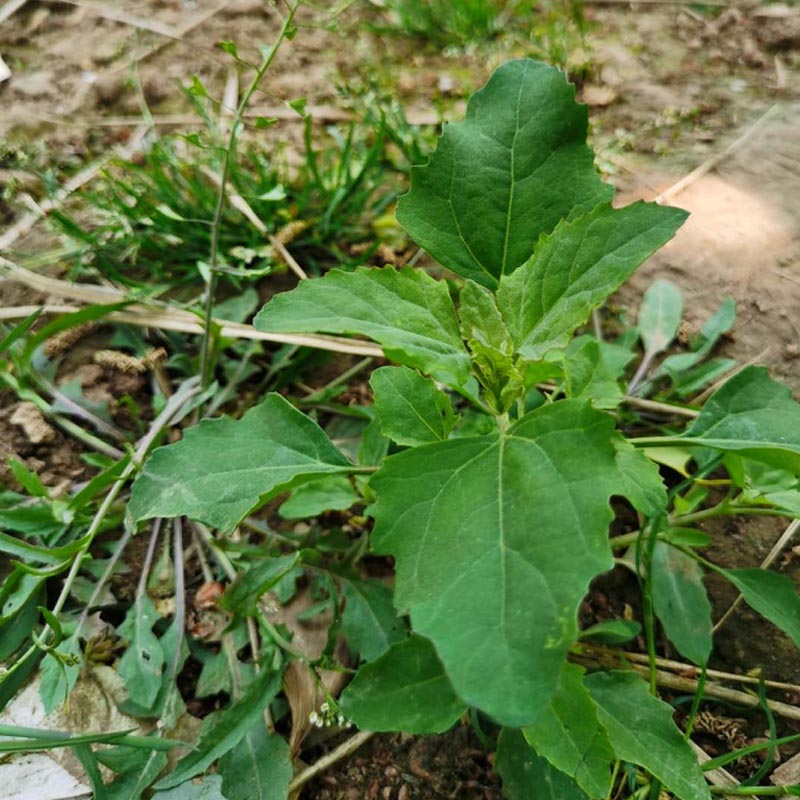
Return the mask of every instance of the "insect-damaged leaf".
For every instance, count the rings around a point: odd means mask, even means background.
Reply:
[[[129,640],[129,644],[120,661],[119,672],[131,697],[143,707],[150,708],[154,703],[161,688],[163,670],[165,662],[164,653],[160,642],[152,630],[153,626],[160,618],[154,604],[146,594],[139,594],[119,630],[119,634]]]
[[[626,495],[626,479],[618,469],[613,419],[583,402],[566,400],[533,411],[504,433],[432,443],[388,458],[371,483],[377,494],[373,548],[396,557],[396,605],[410,612],[414,629],[432,640],[458,695],[507,725],[522,726],[533,722],[557,688],[564,656],[577,635],[576,612],[591,578],[613,566],[607,537],[610,518],[609,495]]]
[[[461,340],[458,323],[446,283],[435,280],[422,271],[410,268],[398,270],[387,267],[382,269],[360,268],[352,272],[332,270],[322,278],[304,281],[296,289],[275,296],[256,316],[254,324],[258,330],[272,332],[351,334],[367,336],[382,345],[388,357],[397,362],[437,377],[447,384],[462,386],[469,377],[469,358]]]
[[[183,515],[229,531],[251,510],[278,488],[283,489],[316,475],[348,472],[352,467],[319,427],[278,394],[270,394],[264,402],[248,411],[240,420],[225,418],[206,421],[187,431],[182,441],[156,450],[133,487],[129,510],[136,521],[156,516],[172,517]]]
[[[587,109],[574,101],[575,90],[560,70],[529,59],[508,62],[496,70],[484,88],[471,97],[464,122],[447,125],[427,165],[412,167],[411,190],[398,201],[397,219],[414,240],[446,267],[489,288],[496,288],[500,276],[510,274],[530,257],[539,235],[551,232],[561,219],[589,209],[613,196],[614,188],[602,182],[594,167],[592,150],[586,145]]]
[[[586,322],[593,308],[597,307],[627,279],[644,260],[669,240],[687,217],[687,213],[679,209],[638,202],[621,209],[603,205],[572,222],[564,221],[548,236],[539,241],[532,257],[515,272],[501,280],[497,295],[498,304],[521,356],[533,360],[541,359],[550,349],[565,346],[576,329]]]

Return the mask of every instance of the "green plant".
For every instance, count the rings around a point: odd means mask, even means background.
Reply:
[[[356,556],[366,548],[395,558],[394,605],[414,629],[408,637],[388,609],[385,586],[373,599],[346,597],[344,636],[366,661],[341,699],[341,711],[365,729],[422,732],[446,730],[471,706],[501,725],[497,763],[510,797],[526,797],[547,784],[553,797],[607,797],[624,778],[618,762],[634,765],[651,798],[663,788],[683,800],[710,797],[702,770],[656,691],[655,655],[657,619],[680,654],[704,667],[712,649],[710,608],[702,584],[703,567],[730,579],[748,603],[800,642],[800,601],[789,579],[767,570],[724,570],[696,553],[707,538],[685,528],[709,516],[733,513],[798,514],[800,463],[800,406],[760,368],[746,368],[719,388],[687,431],[629,438],[615,428],[615,413],[624,399],[618,383],[630,358],[623,348],[575,332],[638,265],[672,236],[687,215],[681,210],[644,203],[612,209],[612,189],[600,180],[585,142],[587,119],[561,72],[528,60],[507,63],[471,100],[464,123],[448,126],[427,166],[413,168],[411,191],[399,200],[398,219],[412,237],[443,265],[464,278],[457,311],[448,286],[416,268],[335,271],[272,299],[254,321],[259,330],[362,334],[380,343],[393,365],[372,374],[376,422],[396,453],[353,464],[315,422],[274,393],[240,419],[208,420],[150,458],[133,488],[129,511],[134,521],[186,515],[227,532],[276,494],[316,492],[315,509],[350,477],[350,502],[367,502],[376,529],[360,531]],[[643,587],[645,631],[651,658],[650,687],[630,670],[584,670],[578,623],[576,611],[593,578],[613,567],[613,550],[628,548]],[[313,548],[286,553],[254,561],[228,592],[231,609],[258,614],[256,599],[298,564],[334,582],[352,583],[355,560],[329,558]],[[639,530],[608,541],[612,497],[626,498],[640,519]],[[711,471],[723,472],[729,494],[716,504],[698,511],[698,493]],[[667,489],[658,467],[678,448],[688,478]],[[536,389],[545,380],[556,381],[550,393]]]

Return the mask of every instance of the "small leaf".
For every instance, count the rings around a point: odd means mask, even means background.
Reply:
[[[194,750],[180,760],[173,771],[156,784],[155,789],[160,790],[174,788],[204,771],[215,761],[236,746],[258,722],[262,722],[263,711],[276,695],[280,687],[281,674],[264,669],[254,678],[241,698],[230,707],[221,712],[200,738]],[[198,795],[191,795],[192,800]]]
[[[406,634],[405,626],[394,610],[393,593],[389,587],[379,581],[353,581],[344,582],[343,591],[346,603],[342,618],[344,635],[350,647],[366,661],[370,661],[379,657],[395,642],[404,638]]]
[[[667,507],[668,500],[665,486],[657,466],[652,460],[648,459],[642,451],[635,448],[625,440],[617,439],[615,442],[617,450],[617,467],[626,487],[619,493],[628,499],[635,508],[647,517],[654,517],[662,514]]]
[[[456,696],[431,642],[423,637],[413,635],[407,639],[393,644],[381,657],[362,666],[354,679],[342,695],[340,706],[342,713],[363,729],[377,731],[401,731],[409,733],[440,733],[450,728],[466,710],[466,705]]]
[[[683,311],[683,300],[681,292],[675,284],[663,279],[658,279],[645,292],[639,311],[637,327],[644,346],[645,354],[650,357],[664,351],[674,339],[680,325]]]
[[[289,555],[274,557],[268,557],[256,562],[240,575],[219,599],[218,604],[222,609],[228,610],[237,614],[248,615],[256,613],[258,600],[296,566],[300,557],[299,552]]]
[[[585,684],[597,707],[598,718],[605,729],[619,759],[642,766],[663,783],[665,788],[682,800],[710,800],[711,796],[700,767],[692,750],[672,720],[673,709],[650,694],[644,681],[632,672],[609,671],[593,673],[585,678]]]
[[[228,800],[222,792],[222,776],[215,774],[203,776],[199,781],[186,781],[164,791],[158,791],[152,796],[152,800]]]
[[[386,267],[381,269],[360,268],[351,273],[332,269],[322,278],[301,282],[296,289],[275,296],[254,319],[257,330],[270,332],[356,334],[368,336],[383,346],[388,358],[434,376],[451,385],[462,386],[469,377],[469,357],[462,343],[455,311],[445,282],[438,282],[419,269]]]
[[[288,786],[293,774],[293,768],[291,754],[286,740],[280,735],[267,733],[263,720],[259,720],[238,744],[220,759],[218,768],[222,778],[222,790],[226,800],[286,800],[288,793]]]
[[[604,730],[598,721],[596,708],[583,683],[584,670],[576,665],[566,663],[563,669],[559,686],[549,705],[532,726],[523,729],[524,737],[534,751],[548,760],[552,766],[569,776],[591,797],[605,797],[609,789],[611,774],[611,764],[615,758],[615,753]]]
[[[713,646],[712,637],[711,606],[704,586],[702,569],[694,559],[664,542],[656,541],[653,553],[653,593],[654,609],[668,638],[682,655],[698,665],[706,665]]]
[[[406,367],[381,367],[373,372],[370,378],[370,385],[375,395],[375,409],[384,435],[399,444],[413,446],[446,439],[452,430],[455,420],[450,400],[431,380]]]
[[[621,209],[603,205],[574,221],[560,223],[552,233],[539,241],[531,258],[515,272],[501,280],[497,295],[498,304],[521,355],[528,360],[539,360],[554,348],[565,346],[576,329],[587,321],[592,310],[597,307],[625,281],[641,263],[670,239],[688,215],[679,209],[638,202]]]
[[[398,201],[397,219],[413,239],[444,266],[489,288],[496,288],[500,276],[510,274],[528,259],[540,234],[550,232],[562,219],[613,197],[613,188],[602,182],[594,167],[592,151],[586,146],[587,109],[574,101],[575,90],[560,70],[528,59],[508,62],[496,70],[485,87],[470,98],[464,122],[447,125],[427,165],[412,167],[411,190]]]
[[[326,511],[337,510],[346,510],[362,499],[351,483],[348,477],[344,475],[330,475],[309,481],[297,487],[286,501],[279,507],[279,514],[285,519],[304,519],[316,516]]]
[[[590,799],[573,780],[555,768],[544,758],[536,754],[526,741],[520,730],[505,728],[500,733],[495,760],[495,769],[502,779],[504,796],[510,800],[581,800]]]
[[[187,431],[180,442],[156,450],[147,462],[142,473],[133,486],[129,509],[135,521],[157,516],[188,516],[225,530],[232,530],[246,514],[275,493],[317,475],[349,472],[350,465],[319,427],[278,394],[270,394],[261,404],[251,409],[239,420],[224,418],[205,421]]]
[[[120,661],[118,670],[132,699],[142,707],[149,708],[153,705],[161,688],[165,659],[161,644],[151,628],[161,617],[147,594],[137,594],[135,604],[130,607],[125,620],[119,628],[119,635],[129,640],[128,646]]]
[[[41,666],[41,678],[39,686],[40,697],[46,714],[49,714],[66,702],[79,677],[81,668],[81,649],[79,644],[74,638],[70,637],[57,646],[52,652],[46,653]]]
[[[736,587],[750,606],[790,636],[797,646],[800,647],[800,598],[793,582],[785,576],[772,571],[757,568],[730,570],[715,567],[715,571],[719,572]]]
[[[619,375],[605,358],[601,343],[594,339],[587,339],[577,347],[568,348],[564,362],[567,396],[573,398],[583,398],[591,401],[596,408],[605,409],[615,409],[623,399],[623,393],[618,383]]]
[[[609,645],[619,645],[629,641],[639,635],[642,626],[634,620],[614,619],[598,623],[582,631],[579,637],[583,640],[597,641]]]
[[[767,368],[750,366],[731,378],[709,398],[698,418],[684,436],[676,439],[679,444],[697,444],[724,451],[729,451],[800,474],[800,405],[794,401],[788,388],[770,379]]]

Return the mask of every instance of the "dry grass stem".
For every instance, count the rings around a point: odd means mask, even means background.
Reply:
[[[306,783],[358,749],[375,734],[369,731],[360,731],[296,776],[289,784],[289,798],[296,798],[298,792]]]
[[[779,104],[774,104],[760,117],[740,136],[726,148],[708,159],[695,169],[656,197],[653,201],[660,204],[665,204],[702,177],[710,172],[750,141],[754,136],[776,112],[779,108]],[[604,0],[607,2],[616,0]],[[654,0],[647,0],[648,3]]]
[[[369,342],[324,335],[267,333],[255,330],[252,326],[223,320],[215,319],[222,337],[255,340],[283,344],[292,344],[337,352],[366,356],[383,357],[384,353],[380,346]],[[125,301],[124,293],[111,287],[72,283],[48,277],[23,268],[0,256],[0,273],[4,272],[6,279],[17,281],[44,293],[75,300],[89,304],[117,304]],[[131,304],[123,311],[111,311],[106,318],[111,321],[118,321],[142,327],[151,327],[194,334],[203,334],[203,326],[195,314],[166,306],[147,306],[140,304]],[[4,314],[0,309],[0,318],[23,318],[31,313],[23,314],[25,310],[40,308],[26,306],[11,310],[13,315]],[[61,310],[78,310],[68,306],[56,306]]]
[[[79,0],[47,0],[51,3],[59,3],[71,5],[86,10],[102,18],[154,33],[169,38],[179,40],[181,36],[181,32],[170,26],[155,20],[149,20],[110,6]]]

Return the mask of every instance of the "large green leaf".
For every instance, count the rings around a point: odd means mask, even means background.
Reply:
[[[589,800],[588,796],[573,780],[550,764],[547,759],[536,754],[528,744],[520,731],[507,728],[502,730],[499,738],[495,761],[495,769],[502,779],[504,796],[511,800]]]
[[[463,699],[511,726],[532,724],[556,690],[564,656],[577,636],[576,613],[590,580],[613,565],[607,537],[611,515],[609,495],[626,493],[626,478],[618,471],[613,419],[583,402],[568,400],[541,407],[520,420],[505,433],[450,440],[420,447],[390,457],[371,482],[378,495],[373,548],[396,557],[396,605],[410,612],[414,629],[433,640],[455,689]]]
[[[612,198],[614,189],[603,183],[595,170],[592,151],[586,146],[587,109],[574,101],[575,90],[560,70],[528,59],[508,62],[496,70],[484,88],[471,97],[464,122],[447,125],[427,165],[412,168],[411,191],[398,200],[397,220],[421,246],[446,267],[493,289],[502,275],[509,274],[528,259],[540,234],[551,232],[561,219]]]
[[[378,581],[353,580],[344,583],[343,592],[346,602],[342,618],[343,631],[346,639],[351,648],[367,661],[374,660],[380,656],[395,642],[405,637],[406,631],[404,623],[397,615],[394,608],[392,589]]]
[[[160,780],[154,787],[159,790],[173,788],[203,772],[215,761],[235,747],[258,722],[263,720],[263,711],[276,695],[280,687],[281,674],[264,669],[256,676],[240,699],[230,707],[218,714],[204,730],[195,748],[179,761],[172,772]]]
[[[437,281],[419,269],[386,267],[382,269],[360,268],[352,272],[332,270],[320,279],[304,281],[294,290],[277,295],[261,310],[253,322],[258,330],[272,332],[354,334],[368,336],[383,346],[387,356],[398,363],[413,367],[455,386],[463,385],[469,377],[469,358],[461,340],[455,312],[446,283]]]
[[[699,665],[705,664],[712,650],[711,607],[703,582],[703,572],[696,560],[664,542],[656,542],[653,554],[652,590],[655,612],[664,627],[665,634],[682,655]]]
[[[735,585],[746,601],[751,607],[789,635],[800,648],[800,597],[794,583],[787,577],[771,571],[757,568],[730,570],[714,568]]]
[[[283,737],[277,734],[268,734],[262,718],[251,729],[238,744],[221,758],[219,764],[219,771],[222,776],[222,788],[226,800],[286,800],[288,793],[288,786],[293,774],[293,767],[289,745]]]
[[[274,492],[316,475],[348,472],[352,467],[319,427],[278,394],[269,394],[264,402],[248,411],[240,420],[225,418],[209,420],[187,431],[181,442],[155,450],[133,487],[129,509],[135,521],[157,516],[171,517],[184,515],[229,531],[251,510],[267,499]]]
[[[729,380],[709,398],[698,418],[680,442],[686,444],[699,444],[724,451],[735,451],[744,456],[800,474],[800,404],[796,403],[787,387],[772,380],[766,368],[750,366],[744,369]]]
[[[532,257],[515,272],[502,278],[497,294],[498,304],[521,355],[530,360],[540,360],[550,349],[565,346],[576,329],[586,322],[593,308],[597,307],[627,279],[643,261],[671,238],[688,215],[682,210],[649,203],[637,202],[620,210],[604,204],[574,221],[560,223],[552,233],[539,241]]]
[[[525,728],[523,732],[526,740],[538,754],[544,757],[555,767],[569,776],[591,797],[605,797],[609,789],[611,774],[611,764],[615,758],[615,753],[603,728],[598,721],[596,708],[583,683],[584,669],[569,663],[564,666],[558,688],[549,705],[532,726]]]
[[[466,710],[466,704],[457,697],[430,641],[419,636],[413,635],[407,639],[393,644],[381,657],[362,666],[355,678],[342,695],[340,706],[342,713],[363,729],[378,731],[403,731],[409,733],[439,733],[449,729]]]
[[[619,759],[640,765],[661,781],[666,788],[682,800],[711,800],[710,792],[694,753],[672,720],[673,709],[650,694],[645,682],[634,673],[612,671],[595,673],[585,678],[585,684],[597,707],[599,720],[605,728]]]
[[[384,435],[399,444],[413,446],[446,439],[453,428],[455,418],[449,398],[429,379],[406,367],[382,367],[371,373],[370,384],[374,393],[376,412]]]

